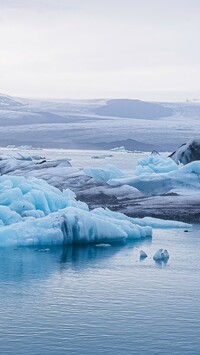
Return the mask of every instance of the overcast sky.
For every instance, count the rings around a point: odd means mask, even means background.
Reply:
[[[0,92],[16,96],[44,98],[89,98],[122,97],[158,100],[163,99],[200,98],[200,48],[199,44],[200,22],[200,0],[70,0],[0,0]]]

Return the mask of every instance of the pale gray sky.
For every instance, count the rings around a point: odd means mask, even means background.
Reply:
[[[200,97],[200,48],[199,44],[200,22],[200,0],[192,0],[81,0],[0,0],[0,92],[6,93],[17,96],[49,98],[78,98],[123,97],[158,100],[163,99],[177,99],[189,97]]]

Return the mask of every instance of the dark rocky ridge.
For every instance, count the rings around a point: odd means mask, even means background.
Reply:
[[[193,140],[193,139],[188,142],[182,145],[174,152],[168,157],[172,158],[176,163],[181,163],[185,165],[191,162],[200,160],[200,140]]]

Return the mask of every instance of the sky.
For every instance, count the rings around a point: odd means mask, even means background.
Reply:
[[[69,0],[0,0],[0,92],[18,97],[47,98],[133,98],[148,100],[178,100],[196,98],[200,98],[200,48],[199,43],[200,23],[199,19],[200,7],[200,0]]]

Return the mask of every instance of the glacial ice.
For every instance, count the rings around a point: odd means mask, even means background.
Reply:
[[[144,259],[147,258],[147,253],[145,251],[141,250],[140,253],[140,259]]]
[[[140,191],[147,194],[157,194],[166,193],[173,189],[181,189],[185,188],[194,189],[198,190],[200,186],[199,173],[200,175],[200,161],[194,161],[184,166],[178,165],[176,170],[171,170],[171,167],[168,166],[168,162],[166,165],[166,172],[159,173],[151,172],[153,173],[147,172],[142,173],[139,175],[133,175],[128,177],[120,178],[112,178],[107,182],[110,186],[114,186],[129,185],[136,188]]]
[[[167,250],[160,249],[158,250],[157,250],[153,257],[154,260],[157,261],[167,261],[169,258],[169,254]]]
[[[105,169],[97,168],[85,168],[84,171],[86,175],[90,177],[95,179],[97,181],[101,181],[106,182],[111,179],[116,178],[121,178],[125,177],[125,174],[119,169],[115,166],[108,164]]]
[[[177,228],[190,228],[191,224],[186,223],[178,221],[169,220],[165,220],[157,218],[149,217],[139,218],[135,218],[127,216],[122,213],[118,212],[114,212],[108,209],[108,208],[104,209],[100,207],[93,210],[93,213],[97,215],[102,216],[109,218],[114,218],[120,220],[125,220],[130,221],[130,222],[139,226],[143,227],[147,226],[155,229],[159,229],[166,228],[164,229]]]
[[[113,151],[126,152],[126,150],[124,146],[121,146],[119,147],[112,148],[109,150]]]
[[[105,168],[92,168],[90,167],[82,169],[71,167],[70,163],[68,159],[54,160],[46,161],[45,158],[38,156],[25,156],[24,154],[10,157],[5,155],[0,156],[0,173],[5,174],[39,178],[45,180],[50,184],[61,189],[68,187],[78,192],[80,187],[83,192],[89,194],[92,187],[91,193],[100,193],[100,186],[103,187],[102,193],[115,196],[118,198],[125,196],[128,198],[131,196],[137,197],[142,194],[153,195],[164,194],[176,190],[198,190],[200,185],[199,179],[200,167],[200,161],[194,161],[184,166],[176,164],[172,159],[161,155],[151,155],[146,158],[139,161],[136,170],[129,174],[112,165],[106,165]],[[97,190],[95,190],[98,184]]]
[[[187,142],[187,143],[182,145],[174,152],[170,155],[170,158],[174,160],[177,163],[187,164],[193,161],[195,161],[200,160],[200,140],[198,139],[192,139]]]
[[[94,211],[89,211],[88,206],[84,203],[76,200],[73,192],[67,189],[62,192],[44,181],[34,178],[28,178],[5,175],[0,177],[0,246],[15,245],[21,246],[30,245],[39,245],[70,244],[75,243],[79,244],[92,243],[96,244],[101,243],[111,244],[116,243],[124,243],[129,240],[150,237],[152,236],[152,228],[146,226],[142,227],[135,224],[125,216],[119,219],[117,215],[108,216],[107,211],[102,209],[99,214]]]
[[[45,171],[45,169],[67,167],[71,167],[71,165],[68,159],[51,160],[49,161],[47,160],[43,157],[38,155],[32,156],[18,153],[18,154],[12,156],[8,155],[0,155],[0,173],[2,174],[6,174],[15,172],[16,170],[20,170],[24,172],[24,174],[27,170],[29,172],[35,170],[41,170]]]
[[[179,167],[171,158],[162,156],[159,154],[152,154],[150,155],[144,159],[142,159],[137,162],[136,175],[138,175],[146,173],[167,173],[171,171],[177,171]]]
[[[136,170],[130,175],[111,165],[101,169],[94,168],[80,169],[71,167],[67,159],[47,162],[44,157],[36,156],[32,157],[22,155],[16,158],[3,155],[0,159],[0,171],[4,174],[0,178],[0,246],[11,245],[44,245],[82,243],[106,244],[125,243],[132,239],[152,237],[152,228],[190,228],[191,224],[148,217],[142,218],[133,218],[118,212],[114,212],[106,208],[97,208],[90,211],[87,204],[76,200],[75,194],[69,189],[61,190],[61,186],[68,184],[78,190],[79,186],[89,197],[88,201],[99,194],[110,196],[115,195],[117,200],[132,198],[141,199],[145,202],[144,196],[169,192],[175,194],[179,193],[191,196],[193,190],[195,200],[197,190],[199,186],[200,162],[196,161],[184,166],[178,165],[170,159],[156,154],[140,161]],[[60,190],[50,184],[54,185],[59,184]],[[163,199],[162,195],[156,197]],[[12,176],[13,172],[17,176]]]

